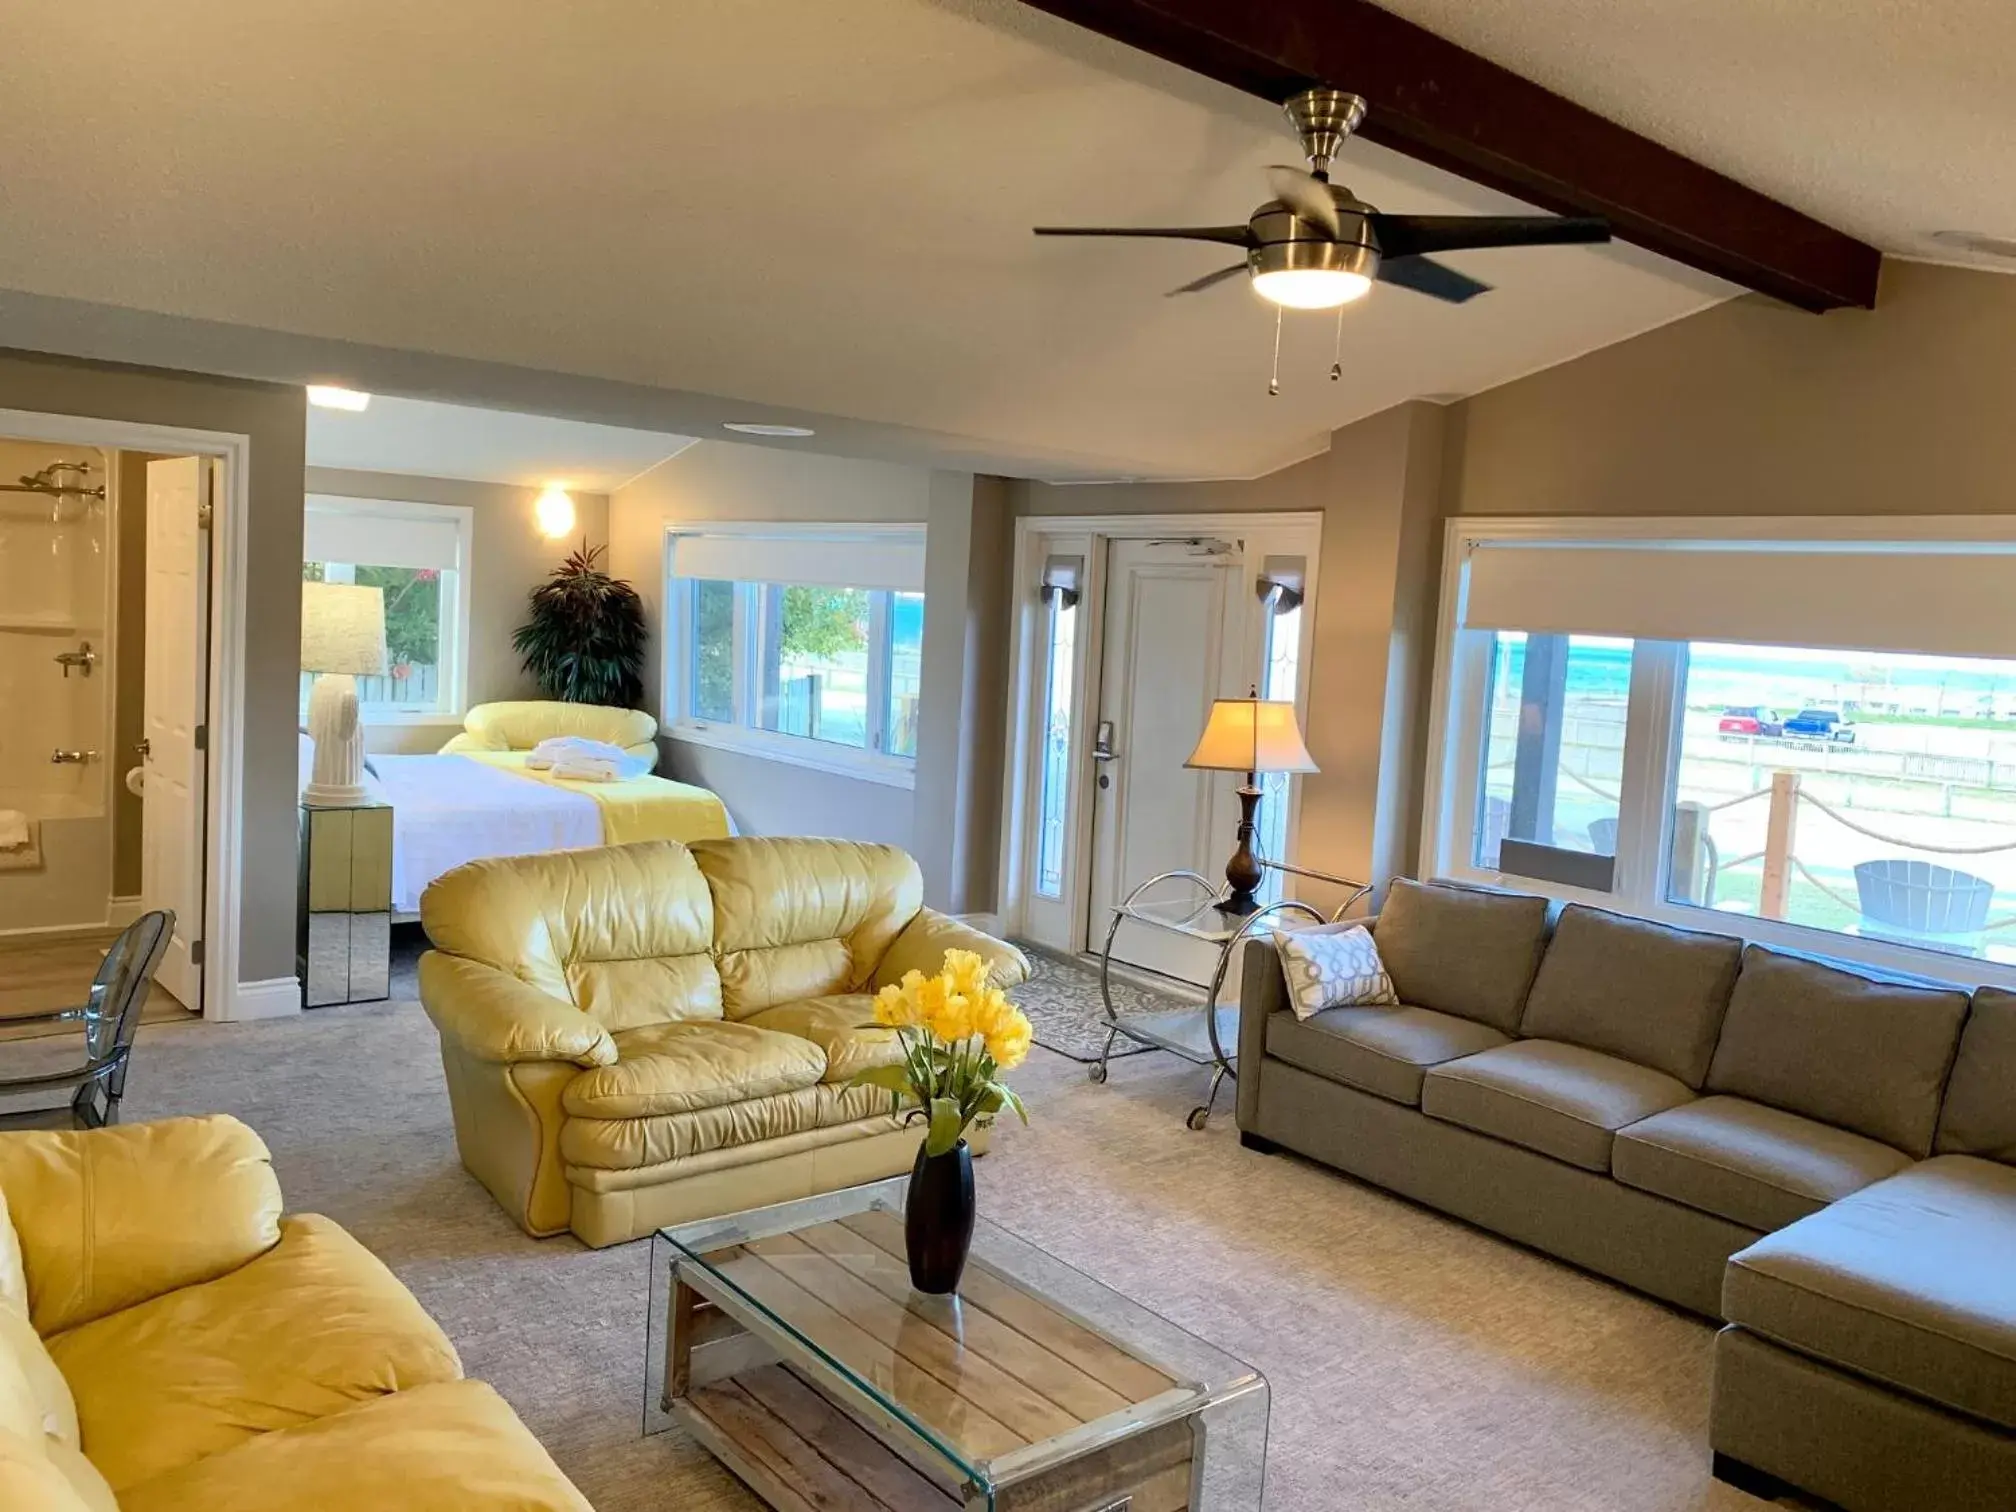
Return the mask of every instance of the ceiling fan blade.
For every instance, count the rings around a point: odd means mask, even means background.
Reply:
[[[1301,220],[1321,230],[1334,241],[1341,235],[1341,225],[1339,215],[1326,183],[1305,170],[1283,165],[1271,165],[1267,170],[1270,188],[1275,197]]]
[[[1374,213],[1368,219],[1383,256],[1398,257],[1481,248],[1602,243],[1611,240],[1611,229],[1604,219],[1592,217],[1519,216],[1413,216]]]
[[[1173,297],[1202,291],[1247,271],[1248,265],[1244,260],[1203,276],[1175,289],[1170,290],[1165,297]]]
[[[1234,226],[1168,228],[1134,227],[1035,227],[1033,233],[1039,236],[1108,237],[1181,239],[1218,243],[1246,248],[1251,245],[1251,232],[1246,224]]]
[[[1489,291],[1492,287],[1443,264],[1422,256],[1408,256],[1399,258],[1383,257],[1375,276],[1378,281],[1410,289],[1448,303],[1460,304]]]

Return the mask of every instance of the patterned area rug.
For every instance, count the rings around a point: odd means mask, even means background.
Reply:
[[[1021,940],[1017,943],[1031,961],[1032,977],[1010,994],[1014,1002],[1029,1017],[1036,1043],[1081,1063],[1097,1062],[1107,1033],[1096,966]],[[1111,986],[1115,1010],[1123,1019],[1172,1012],[1196,1015],[1198,1009],[1175,998],[1138,987],[1115,975]],[[1115,1041],[1110,1060],[1142,1053],[1151,1048],[1121,1037]]]

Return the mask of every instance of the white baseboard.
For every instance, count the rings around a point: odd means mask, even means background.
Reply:
[[[123,929],[135,922],[145,911],[144,899],[137,895],[128,897],[112,896],[108,904],[107,925],[112,928]]]
[[[1003,937],[1003,928],[1001,916],[994,912],[958,913],[955,918],[973,928],[998,938]]]
[[[302,1008],[300,981],[296,976],[256,981],[238,981],[223,994],[212,1017],[222,1022],[239,1022],[300,1015]]]

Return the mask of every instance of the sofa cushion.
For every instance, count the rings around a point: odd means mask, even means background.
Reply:
[[[688,1112],[774,1095],[818,1084],[826,1070],[826,1052],[809,1039],[748,1024],[719,1021],[667,1022],[614,1034],[619,1058],[615,1064],[582,1071],[565,1087],[561,1106],[569,1116],[607,1119],[643,1117]]]
[[[1985,987],[1975,993],[1946,1092],[1936,1142],[1937,1152],[1976,1155],[2016,1165],[2016,993]]]
[[[612,1119],[569,1117],[561,1129],[560,1152],[569,1166],[603,1170],[637,1170],[731,1146],[743,1146],[781,1137],[872,1119],[891,1129],[899,1126],[891,1114],[890,1093],[870,1086],[849,1090],[831,1083],[806,1086],[793,1091],[683,1113]]]
[[[100,1130],[21,1133],[0,1137],[0,1182],[18,1239],[34,1328],[46,1337],[170,1291],[219,1277],[268,1250],[278,1241],[282,1199],[266,1145],[250,1128],[226,1114],[122,1125]]]
[[[45,1342],[36,1334],[25,1312],[0,1304],[0,1427],[12,1422],[19,1428],[22,1396],[14,1396],[12,1414],[5,1399],[15,1392],[25,1393],[25,1402],[33,1407],[31,1421],[37,1432],[76,1448],[82,1443],[75,1398]]]
[[[712,893],[715,925],[713,947],[722,982],[723,1004],[728,1017],[740,1019],[770,1007],[807,998],[860,991],[870,980],[886,950],[922,907],[922,876],[913,858],[895,847],[836,840],[741,838],[696,842],[691,849]]]
[[[461,1376],[460,1362],[445,1335],[386,1267],[332,1221],[312,1214],[284,1218],[278,1245],[249,1263],[213,1281],[180,1289],[58,1335],[48,1342],[76,1396],[86,1450],[116,1490],[238,1445],[258,1435],[325,1417],[387,1393]]]
[[[1887,981],[1750,945],[1734,991],[1706,1085],[1708,1090],[1765,1103],[1854,1131],[1921,1158],[1928,1155],[1967,1006],[1966,993]]]
[[[874,998],[865,994],[842,994],[803,1000],[764,1010],[743,1021],[748,1026],[799,1037],[819,1047],[826,1060],[822,1081],[844,1084],[859,1072],[881,1066],[902,1064],[903,1050],[895,1031],[874,1025]]]
[[[711,893],[688,847],[670,840],[633,844],[484,859],[460,866],[430,884],[422,898],[422,923],[436,948],[496,967],[552,997],[573,1003],[611,1031],[679,1018],[720,1018],[722,990],[711,952],[715,921]]]
[[[492,1388],[476,1380],[424,1385],[330,1417],[262,1436],[231,1450],[139,1484],[121,1494],[121,1512],[323,1512],[327,1509],[370,1509],[374,1512],[429,1512],[452,1508],[508,1508],[515,1512],[591,1512],[590,1506]]]
[[[1794,1350],[2010,1429],[2016,1429],[2016,1206],[2016,1170],[1970,1156],[1942,1156],[1881,1181],[1761,1240],[1734,1256],[1724,1277],[1724,1312],[1731,1322]]]
[[[1431,1068],[1423,1081],[1421,1108],[1427,1114],[1591,1170],[1608,1172],[1615,1130],[1692,1099],[1693,1093],[1685,1084],[1661,1072],[1578,1046],[1543,1040],[1524,1040]]]
[[[1761,1231],[1777,1229],[1908,1166],[1911,1159],[1890,1146],[1777,1108],[1726,1096],[1710,1096],[1655,1115],[1620,1132],[1612,1153],[1612,1173],[1623,1183]]]
[[[83,1497],[63,1466],[58,1464],[48,1452],[47,1441],[0,1427],[0,1506],[11,1512],[118,1512],[110,1501],[95,1505]]]
[[[1411,1106],[1420,1104],[1424,1072],[1428,1067],[1510,1043],[1505,1034],[1475,1021],[1426,1009],[1405,1006],[1339,1008],[1318,1012],[1305,1021],[1283,1008],[1266,1019],[1266,1054],[1319,1076]]]
[[[1544,947],[1548,903],[1543,897],[1422,883],[1396,879],[1378,917],[1376,939],[1380,956],[1402,1002],[1477,1021],[1509,1034],[1517,1032],[1524,1004]]]
[[[1529,996],[1521,1026],[1523,1035],[1577,1044],[1659,1070],[1698,1090],[1706,1077],[1742,958],[1741,940],[1683,930],[1573,904],[1558,919]]]

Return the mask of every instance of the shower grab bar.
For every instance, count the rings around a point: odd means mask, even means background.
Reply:
[[[96,750],[58,749],[53,750],[50,760],[51,764],[87,764],[99,760],[99,754]]]

